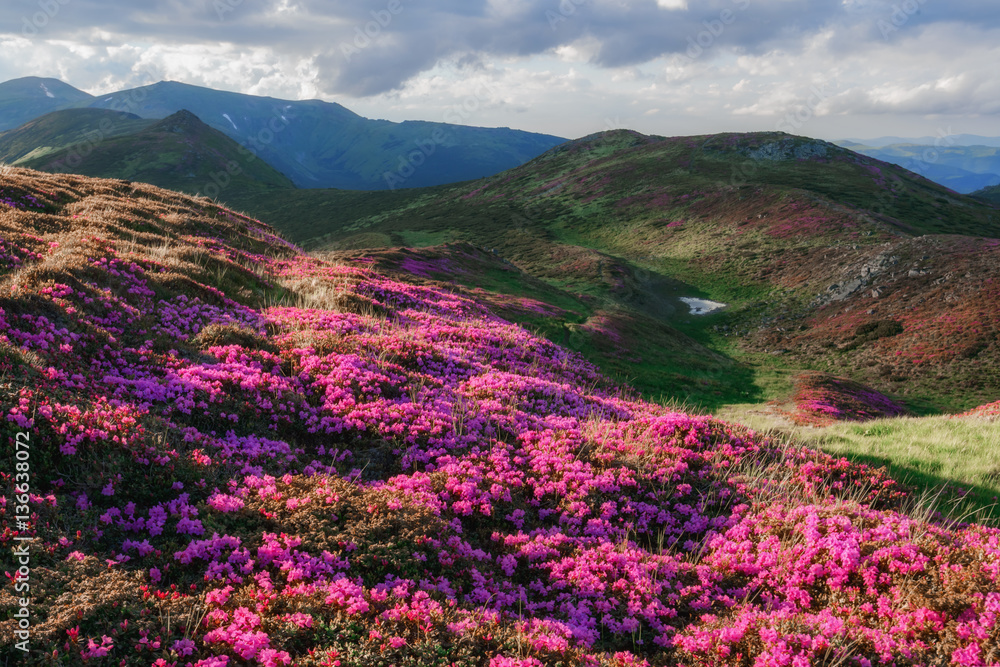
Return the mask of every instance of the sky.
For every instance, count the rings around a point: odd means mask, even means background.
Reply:
[[[607,129],[627,128],[667,136],[736,131],[778,130],[826,139],[973,134],[1000,136],[1000,1],[992,0],[13,0],[0,2],[0,81],[26,76],[52,76],[95,95],[165,80],[287,99],[324,99],[371,118],[460,122],[467,125],[507,127],[574,138]]]

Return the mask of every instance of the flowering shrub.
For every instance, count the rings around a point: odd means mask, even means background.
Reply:
[[[996,419],[1000,414],[1000,401],[996,401],[978,407],[961,414],[959,417],[981,417],[989,419]]]
[[[25,428],[33,434],[32,522],[14,530],[12,505],[0,504],[6,555],[17,536],[33,535],[33,640],[52,648],[27,657],[29,664],[222,665],[617,665],[996,664],[1000,659],[1000,531],[973,525],[945,526],[900,513],[906,493],[883,472],[810,451],[787,451],[742,427],[677,412],[618,393],[583,359],[493,315],[483,304],[442,289],[390,280],[368,269],[324,263],[280,241],[262,224],[196,200],[136,185],[124,196],[115,182],[13,172],[63,217],[89,199],[104,202],[92,220],[46,232],[41,242],[61,244],[58,259],[26,258],[36,270],[3,274],[0,299],[0,343],[11,349],[2,381],[5,447]],[[9,579],[0,591],[2,650],[9,653],[15,625],[14,559],[3,556]],[[139,236],[130,231],[138,218],[159,231]]]
[[[794,399],[798,413],[792,416],[798,423],[822,425],[838,421],[864,421],[874,419],[900,416],[906,413],[906,409],[888,397],[872,389],[854,381],[825,374],[812,372],[801,375],[797,380]]]

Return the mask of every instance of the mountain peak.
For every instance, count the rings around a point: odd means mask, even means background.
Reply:
[[[11,80],[0,83],[0,92],[5,96],[18,96],[24,98],[58,99],[63,100],[76,101],[92,99],[91,95],[55,78],[30,76]]]
[[[93,96],[57,79],[29,76],[0,83],[0,131],[16,128],[27,122],[50,112],[75,106],[81,106],[93,100]]]
[[[835,154],[845,154],[846,150],[826,141],[776,131],[768,132],[726,133],[708,136],[701,147],[704,152],[720,154],[736,154],[745,156],[755,161],[782,161],[816,159],[823,159]]]
[[[183,89],[198,90],[214,90],[203,86],[199,86],[171,80],[162,80],[148,86],[148,87],[163,90],[179,90]]]
[[[163,131],[182,132],[187,132],[193,129],[199,129],[203,128],[208,129],[208,126],[196,115],[186,109],[181,110],[165,118],[154,125],[151,129]]]
[[[40,84],[45,84],[51,86],[71,88],[73,87],[65,83],[58,79],[47,77],[27,76],[10,80],[0,83],[0,87],[28,87],[37,86]]]
[[[28,158],[22,165],[52,171],[65,171],[67,166],[80,175],[123,178],[192,193],[200,192],[215,198],[226,188],[228,197],[237,192],[271,188],[290,188],[294,185],[284,176],[262,160],[246,160],[240,144],[201,121],[193,112],[184,109],[158,121],[138,119],[129,123],[131,131],[117,136],[106,136],[84,156],[74,155],[75,145],[81,140],[73,138],[73,123],[64,123],[61,139],[56,137],[45,144],[63,147]],[[58,113],[63,116],[87,116],[77,128],[100,127],[101,114],[111,115],[116,112],[98,109],[75,109]],[[113,127],[123,126],[124,121],[116,120]],[[241,164],[237,171],[229,166],[235,163]]]

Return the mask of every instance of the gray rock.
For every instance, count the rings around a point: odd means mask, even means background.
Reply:
[[[745,154],[751,159],[757,161],[778,161],[807,159],[825,157],[829,156],[829,145],[821,141],[801,142],[791,138],[766,144],[754,149],[746,149]]]

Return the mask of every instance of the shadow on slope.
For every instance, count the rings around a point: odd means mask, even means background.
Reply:
[[[452,290],[486,304],[500,316],[584,355],[617,381],[628,385],[648,397],[708,412],[728,403],[757,400],[763,397],[750,368],[712,349],[708,340],[700,335],[701,324],[682,331],[670,324],[675,319],[691,323],[676,314],[687,309],[678,301],[677,294],[692,291],[681,283],[618,262],[608,271],[616,280],[616,297],[612,299],[596,294],[579,293],[557,287],[552,282],[526,272],[493,250],[466,243],[451,243],[433,247],[344,250],[316,253],[321,258],[367,266],[403,282]]]

